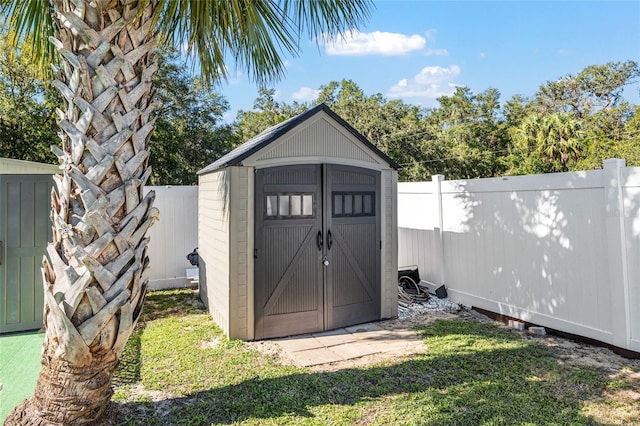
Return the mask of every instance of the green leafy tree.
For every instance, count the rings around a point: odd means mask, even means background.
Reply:
[[[439,106],[428,110],[396,100],[387,100],[380,94],[368,95],[352,80],[332,81],[320,87],[319,94],[314,103],[324,102],[357,130],[402,166],[398,177],[402,180],[424,180],[435,174],[443,174],[450,178],[471,178],[497,176],[508,174],[542,173],[601,167],[602,160],[613,156],[627,158],[629,165],[637,164],[640,147],[638,139],[638,108],[624,100],[624,92],[638,83],[638,67],[634,61],[587,67],[578,73],[545,84],[531,97],[516,95],[501,105],[499,91],[493,88],[477,93],[466,87],[459,87],[452,95],[439,98]],[[307,106],[274,101],[275,91],[262,89],[252,111],[240,113],[235,124],[243,141],[263,130],[300,112],[298,108]]]
[[[438,98],[441,107],[433,110],[427,120],[439,128],[432,143],[443,146],[441,160],[434,164],[436,173],[441,173],[450,178],[471,178],[493,176],[502,174],[506,168],[503,158],[509,147],[508,127],[501,116],[500,95],[499,90],[491,88],[476,95],[468,87],[458,87],[453,95]]]
[[[10,158],[56,164],[56,158],[50,150],[50,146],[57,142],[56,125],[53,115],[54,108],[49,100],[51,93],[39,78],[38,71],[32,64],[33,59],[28,45],[20,45],[15,49],[11,47],[4,40],[0,42],[0,156]]]
[[[335,35],[357,26],[368,16],[370,5],[368,0],[279,0],[91,0],[0,0],[0,14],[8,19],[9,42],[29,41],[42,65],[57,57],[55,86],[64,97],[64,106],[57,118],[63,146],[54,150],[63,168],[52,197],[53,242],[49,244],[43,266],[45,300],[44,319],[46,334],[42,354],[42,366],[34,395],[12,411],[4,423],[9,425],[94,424],[103,421],[111,400],[111,380],[123,348],[133,330],[144,303],[148,280],[147,231],[159,215],[153,205],[154,193],[144,195],[143,187],[151,175],[149,141],[154,129],[153,79],[159,67],[154,49],[162,41],[197,54],[205,82],[213,82],[227,74],[226,59],[231,58],[255,80],[264,83],[282,77],[285,69],[283,55],[298,53],[300,37],[305,32],[318,39],[325,34]]]
[[[234,124],[236,139],[236,143],[241,143],[246,141],[257,135],[264,130],[299,114],[308,109],[308,105],[295,102],[290,105],[282,102],[275,101],[275,89],[268,89],[263,87],[259,89],[258,95],[253,104],[253,110],[249,111],[240,110],[237,114]]]
[[[156,100],[161,104],[154,114],[157,119],[154,132],[150,140],[151,155],[150,162],[153,170],[150,177],[150,185],[197,185],[197,171],[203,168],[232,149],[237,139],[230,125],[222,123],[224,114],[229,108],[228,103],[224,97],[189,74],[185,63],[174,49],[165,49],[162,53],[160,67],[154,81],[156,89]]]
[[[541,113],[565,112],[573,114],[579,118],[585,118],[599,111],[613,109],[624,103],[623,92],[625,88],[637,82],[640,77],[640,69],[635,61],[627,61],[588,66],[575,76],[570,74],[555,81],[550,81],[540,87],[535,100]]]

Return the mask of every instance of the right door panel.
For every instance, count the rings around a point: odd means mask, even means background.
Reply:
[[[326,268],[326,300],[325,321],[328,329],[332,329],[379,319],[380,313],[380,173],[371,170],[335,165],[325,165],[325,222],[324,226],[327,243],[326,254],[329,264]]]

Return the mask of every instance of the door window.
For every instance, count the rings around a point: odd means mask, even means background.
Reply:
[[[303,217],[310,218],[315,217],[314,208],[314,194],[310,193],[267,193],[265,196],[265,218],[269,219],[288,218]]]
[[[332,217],[348,217],[371,216],[375,216],[375,192],[332,192],[333,206]]]

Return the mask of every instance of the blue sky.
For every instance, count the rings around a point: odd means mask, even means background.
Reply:
[[[466,86],[476,93],[491,87],[499,89],[503,103],[516,93],[531,97],[542,83],[570,74],[576,74],[587,66],[613,61],[640,60],[640,1],[420,1],[387,1],[378,1],[369,22],[343,42],[317,45],[314,41],[303,42],[301,56],[287,59],[287,77],[270,87],[276,89],[276,99],[283,102],[312,101],[319,87],[335,80],[351,79],[369,95],[380,93],[388,99],[400,99],[407,103],[429,107],[437,106],[436,97],[452,94],[456,86]],[[231,67],[232,77],[219,88],[231,105],[225,119],[232,122],[238,110],[251,110],[258,89],[243,72],[234,72]],[[639,103],[637,84],[624,95],[633,103]]]

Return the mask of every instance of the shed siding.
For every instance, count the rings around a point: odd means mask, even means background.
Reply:
[[[387,164],[377,157],[341,126],[328,119],[326,115],[320,114],[297,127],[292,131],[262,150],[244,160],[242,164],[258,167],[269,167],[279,165],[289,165],[299,163],[327,163],[351,165],[372,169],[388,168]]]
[[[231,179],[231,192],[232,196],[230,221],[231,237],[229,245],[230,321],[229,326],[229,337],[233,338],[246,339],[252,338],[253,328],[253,286],[251,285],[253,278],[253,169],[248,167],[230,167]]]
[[[228,249],[230,241],[230,221],[229,200],[231,187],[230,182],[231,169],[226,169],[216,172],[199,176],[199,205],[198,214],[200,270],[200,280],[201,296],[215,322],[229,335],[229,321],[230,315],[229,296],[230,286],[229,277],[230,261]]]
[[[381,290],[381,318],[389,318],[397,316],[398,305],[397,302],[397,252],[398,248],[397,237],[397,172],[394,170],[383,170],[381,178],[381,190],[382,206],[381,229],[382,233],[381,274],[382,279]]]

